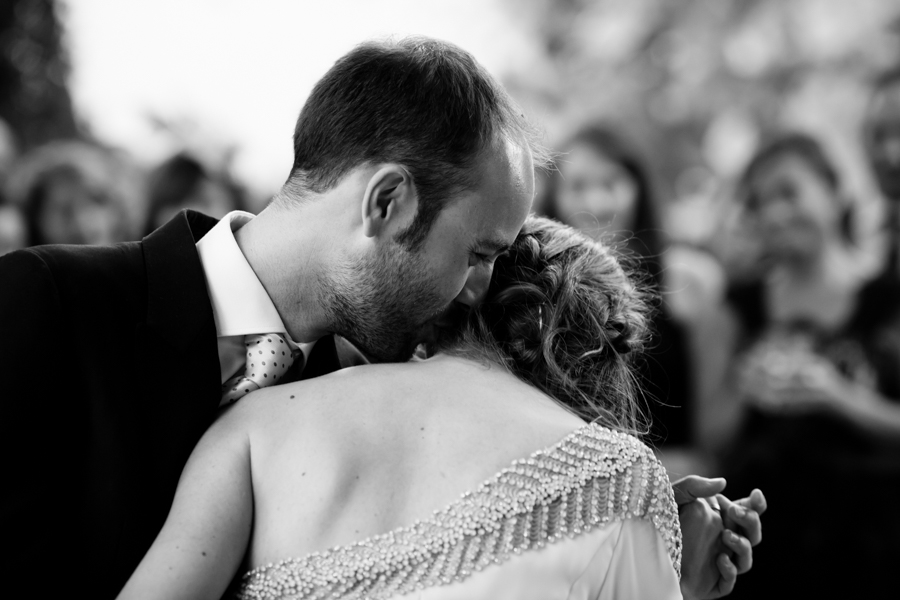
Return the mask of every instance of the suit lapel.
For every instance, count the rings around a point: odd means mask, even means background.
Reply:
[[[168,347],[171,353],[164,362],[171,368],[177,364],[188,371],[184,378],[192,392],[201,396],[192,400],[207,409],[216,410],[220,395],[220,379],[215,325],[203,268],[194,244],[216,224],[217,220],[192,211],[182,211],[166,224],[146,237],[142,243],[148,283],[147,318],[147,333],[157,339],[157,352]]]

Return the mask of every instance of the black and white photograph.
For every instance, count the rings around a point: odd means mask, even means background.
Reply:
[[[890,0],[1,0],[0,21],[0,432],[5,475],[0,510],[8,576],[4,597],[118,600],[659,600],[890,598],[900,562],[900,121],[900,2]]]

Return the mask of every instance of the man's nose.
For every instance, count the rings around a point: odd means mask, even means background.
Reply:
[[[472,268],[464,287],[455,300],[472,308],[483,301],[487,293],[492,273],[492,266],[483,265]]]

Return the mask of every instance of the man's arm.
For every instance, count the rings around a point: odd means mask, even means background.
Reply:
[[[206,432],[189,459],[181,476],[171,510],[162,530],[118,597],[122,599],[138,599],[221,598],[239,567],[249,542],[253,516],[249,439],[242,418],[245,401],[228,409]]]
[[[752,567],[752,546],[761,542],[761,527],[760,516],[766,509],[765,499],[761,491],[755,489],[750,497],[731,502],[719,493],[725,489],[725,479],[707,479],[692,475],[673,483],[675,498],[678,504],[683,540],[682,575],[681,586],[685,599],[706,599],[719,598],[728,594],[733,590],[738,575],[746,572]]]

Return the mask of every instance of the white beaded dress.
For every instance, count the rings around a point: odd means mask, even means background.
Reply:
[[[427,520],[347,545],[259,567],[245,574],[236,596],[242,599],[517,600],[644,598],[681,598],[679,587],[681,537],[677,510],[666,472],[649,448],[635,438],[592,424],[579,428],[558,443],[515,462]]]

